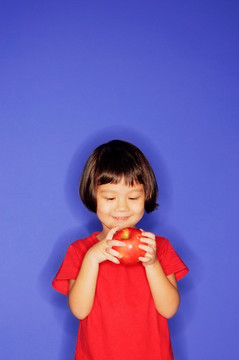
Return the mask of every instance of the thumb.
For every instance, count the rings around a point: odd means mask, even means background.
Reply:
[[[113,237],[115,233],[119,230],[119,226],[118,225],[114,227],[108,232],[107,237],[108,240],[112,240]]]

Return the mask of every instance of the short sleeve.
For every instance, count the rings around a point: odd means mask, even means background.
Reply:
[[[164,271],[167,276],[174,273],[177,281],[184,277],[189,271],[188,267],[187,267],[171,245],[168,239],[160,237],[159,236],[158,243],[158,256],[161,264]]]
[[[68,249],[64,259],[53,281],[52,280],[52,285],[54,289],[66,295],[68,295],[69,289],[69,279],[76,279],[76,278],[78,274],[83,260],[84,254],[79,253],[74,246],[74,245],[71,244]]]

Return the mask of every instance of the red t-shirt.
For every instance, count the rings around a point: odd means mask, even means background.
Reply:
[[[108,260],[100,264],[93,308],[87,318],[81,320],[78,333],[75,360],[123,360],[127,359],[138,360],[172,360],[173,356],[167,320],[158,313],[155,307],[146,276],[144,266],[140,263],[131,266],[114,264]],[[98,242],[95,232],[88,238],[76,241],[70,245],[63,262],[51,285],[63,294],[68,294],[69,279],[76,279],[79,272],[84,255],[91,246]],[[174,273],[177,281],[186,275],[189,270],[177,254],[167,239],[162,237],[156,237],[157,247],[157,256],[166,275]]]

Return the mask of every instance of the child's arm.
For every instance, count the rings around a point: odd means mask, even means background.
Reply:
[[[112,228],[109,232],[106,238],[100,241],[90,248],[87,252],[82,263],[81,268],[77,277],[76,280],[69,280],[69,295],[68,299],[70,308],[73,314],[79,319],[83,319],[88,316],[92,308],[94,300],[95,294],[96,285],[98,276],[99,264],[105,260],[109,260],[119,265],[119,260],[118,260],[121,256],[118,252],[113,249],[112,250],[112,246],[124,246],[123,242],[116,240],[112,240],[113,235],[118,228]]]
[[[156,246],[155,235],[151,233],[142,231],[142,242],[147,244],[139,246],[146,251],[145,257],[138,258],[142,262],[145,267],[146,275],[148,280],[155,306],[157,310],[160,314],[166,318],[170,318],[176,313],[180,303],[180,298],[175,277],[174,273],[166,277],[161,265],[156,256]]]

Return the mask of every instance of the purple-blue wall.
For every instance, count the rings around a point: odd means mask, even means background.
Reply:
[[[239,355],[238,307],[239,253],[238,209],[239,205],[238,174],[239,136],[239,35],[239,4],[237,0],[179,1],[134,0],[98,1],[55,0],[45,1],[4,1],[1,7],[1,241],[0,264],[1,358],[5,360],[30,360],[34,359],[69,360],[73,358],[77,328],[77,321],[67,308],[67,298],[51,289],[51,282],[70,243],[99,229],[99,222],[82,205],[78,197],[77,187],[83,164],[91,151],[102,142],[115,138],[125,139],[134,143],[144,151],[154,168],[160,186],[159,211],[145,217],[141,225],[146,229],[167,237],[192,271],[187,277],[179,282],[182,297],[180,310],[170,322],[175,360],[237,360]]]

